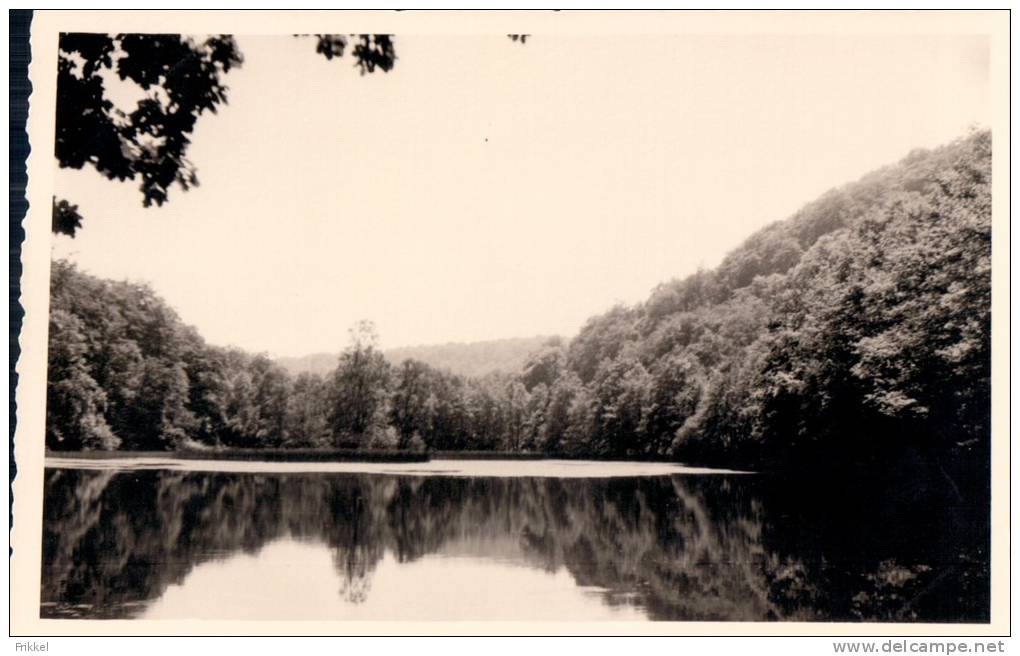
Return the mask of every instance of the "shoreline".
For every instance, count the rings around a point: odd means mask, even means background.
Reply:
[[[348,465],[425,464],[440,462],[458,462],[519,463],[525,466],[549,462],[566,463],[637,464],[668,466],[734,473],[770,473],[774,468],[752,465],[738,461],[727,463],[636,456],[624,457],[612,457],[592,455],[526,452],[490,451],[423,451],[331,449],[297,448],[292,449],[276,448],[263,449],[245,448],[162,451],[93,450],[85,451],[60,451],[46,450],[44,454],[45,467],[52,467],[51,462],[76,461],[115,462],[121,465],[135,461],[143,464],[155,462],[169,463],[182,462],[261,463],[284,466],[304,464],[323,467]]]
[[[46,450],[45,459],[125,460],[140,459],[204,460],[235,461],[349,463],[393,463],[445,461],[519,461],[523,462],[546,461],[636,462],[656,464],[682,464],[675,460],[663,458],[650,458],[637,456],[618,458],[589,455],[569,455],[553,453],[494,451],[434,451],[416,452],[388,450],[318,449],[249,449],[240,448],[223,450],[129,451],[124,450],[58,451]]]
[[[185,458],[151,456],[143,457],[123,457],[77,458],[70,454],[46,456],[45,470],[96,470],[122,472],[153,470],[247,474],[356,474],[414,476],[563,478],[603,478],[657,476],[680,474],[709,475],[753,474],[755,472],[699,467],[676,463],[624,461],[589,461],[554,459],[500,460],[495,458],[471,460],[389,461],[302,461],[222,459],[189,457]]]
[[[360,451],[345,449],[243,449],[211,450],[154,451],[103,451],[99,450],[87,451],[45,451],[45,459],[123,460],[140,460],[149,459],[284,462],[307,462],[328,463],[332,462],[401,463],[414,463],[429,462],[430,454],[423,452],[389,451]]]

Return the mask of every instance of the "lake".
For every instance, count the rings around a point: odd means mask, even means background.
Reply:
[[[422,463],[257,463],[118,458],[111,460],[50,458],[45,473],[41,616],[49,618],[412,620],[577,620],[914,621],[987,622],[989,617],[988,504],[967,504],[951,489],[927,481],[893,493],[871,480],[827,481],[825,476],[776,476],[658,464],[557,461],[434,461]]]

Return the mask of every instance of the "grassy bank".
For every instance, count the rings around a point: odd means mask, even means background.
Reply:
[[[438,460],[542,460],[554,458],[554,456],[538,453],[526,453],[502,451],[431,451],[431,459]]]

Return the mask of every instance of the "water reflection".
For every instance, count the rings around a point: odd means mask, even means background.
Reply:
[[[384,620],[396,617],[406,620],[511,620],[540,621],[551,617],[563,620],[640,620],[646,617],[639,607],[632,605],[610,606],[603,603],[604,589],[580,587],[565,567],[551,573],[508,562],[479,557],[452,557],[428,555],[414,561],[401,563],[388,551],[374,566],[371,574],[348,582],[338,575],[328,546],[285,538],[269,543],[255,555],[244,554],[198,565],[179,585],[172,585],[139,616],[144,619],[197,618],[290,620]]]
[[[44,505],[42,617],[171,617],[303,619],[550,619],[988,621],[987,514],[929,492],[921,501],[883,497],[879,506],[858,489],[853,496],[805,494],[803,487],[761,476],[669,476],[599,479],[425,477],[374,475],[48,469]]]

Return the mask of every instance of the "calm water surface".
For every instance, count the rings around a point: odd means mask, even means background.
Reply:
[[[988,509],[965,506],[949,489],[912,485],[910,494],[879,492],[871,480],[821,487],[817,481],[653,465],[544,462],[439,462],[392,465],[318,467],[258,464],[56,460],[48,463],[45,485],[41,616],[45,617],[388,620],[663,620],[988,621]]]

